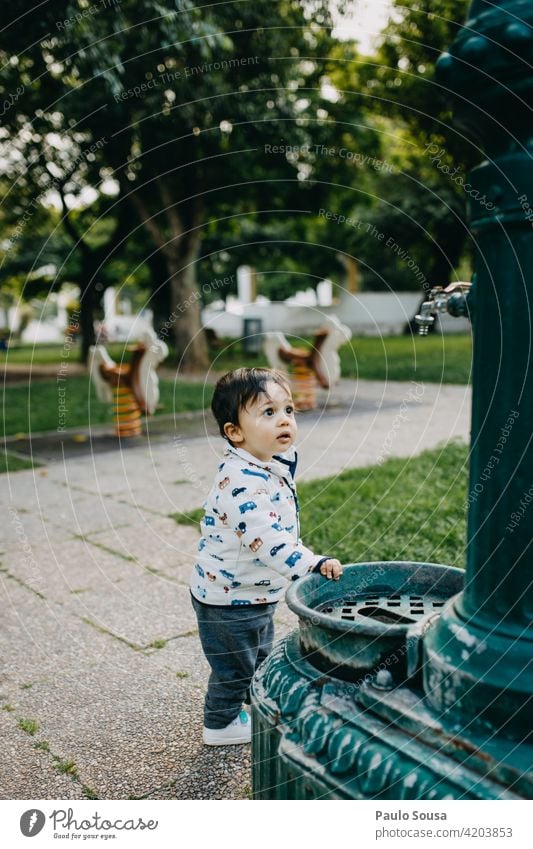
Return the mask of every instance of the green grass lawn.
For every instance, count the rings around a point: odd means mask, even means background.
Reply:
[[[52,344],[20,345],[12,343],[7,352],[0,352],[0,367],[5,363],[14,365],[19,364],[52,365],[60,363],[65,357],[65,350],[61,344]],[[113,343],[106,346],[111,358],[120,361],[125,347],[124,343]],[[75,362],[79,362],[79,346],[75,344],[68,349],[68,360]],[[129,352],[126,357],[129,361]]]
[[[41,465],[32,462],[31,460],[22,458],[12,453],[0,449],[0,474],[16,472],[17,471],[33,468],[34,465]]]
[[[361,337],[353,339],[340,350],[342,376],[373,380],[407,381],[414,380],[421,382],[436,383],[468,384],[471,379],[472,344],[470,334],[452,335],[440,335],[432,334],[425,337],[415,336],[383,337]]]
[[[3,389],[4,407],[5,435],[13,435],[19,433],[29,433],[56,429],[59,424],[69,427],[76,427],[111,422],[111,405],[99,402],[87,376],[66,377],[65,383],[61,385],[65,392],[65,405],[67,409],[64,421],[59,422],[58,411],[59,402],[58,385],[55,380],[34,381],[30,384],[12,386],[8,385]],[[160,380],[160,401],[156,415],[202,409],[210,404],[212,388],[201,383]]]
[[[426,337],[413,336],[383,337],[357,337],[340,349],[342,376],[350,378],[399,381],[411,381],[464,384],[470,382],[471,356],[471,338],[469,334],[443,335],[430,334]],[[222,372],[241,366],[267,366],[267,361],[262,353],[257,356],[244,355],[241,340],[221,340],[221,348],[211,350],[211,370]],[[15,363],[54,364],[61,361],[62,346],[27,346],[23,348],[14,348],[0,355],[0,362]],[[115,343],[107,348],[116,362],[121,360],[124,348],[123,343]],[[172,351],[165,364],[168,369],[174,361]],[[127,351],[124,358],[128,362],[131,354]],[[73,361],[78,358],[73,350],[71,357]],[[299,339],[293,343],[301,346],[303,341]]]
[[[298,489],[301,511],[303,542],[317,553],[331,555],[346,563],[385,560],[406,560],[441,563],[463,567],[466,529],[467,448],[463,443],[452,442],[439,449],[427,451],[412,459],[390,459],[383,464],[347,471],[335,477],[299,484]],[[204,512],[198,509],[185,514],[172,514],[179,524],[197,524]]]

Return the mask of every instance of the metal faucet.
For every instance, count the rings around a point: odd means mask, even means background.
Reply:
[[[415,316],[415,320],[419,328],[419,335],[424,336],[428,334],[428,330],[433,324],[438,313],[447,312],[453,316],[470,316],[471,308],[468,302],[468,296],[471,286],[470,282],[455,282],[446,287],[438,286],[433,288],[430,293],[429,299],[423,302],[420,309],[420,313]]]

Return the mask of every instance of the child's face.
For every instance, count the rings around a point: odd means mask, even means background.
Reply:
[[[286,451],[294,442],[297,430],[294,412],[294,403],[288,389],[273,381],[267,381],[265,392],[260,394],[257,399],[239,412],[239,424],[235,425],[227,423],[224,428],[226,435],[235,446],[245,450],[262,461],[267,462],[276,454]]]

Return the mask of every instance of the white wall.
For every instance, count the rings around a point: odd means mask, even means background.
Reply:
[[[397,335],[402,333],[408,321],[412,319],[418,310],[422,297],[420,292],[351,293],[343,292],[340,300],[327,307],[315,306],[290,305],[284,302],[242,304],[231,303],[227,310],[215,310],[211,307],[204,309],[202,315],[204,325],[212,328],[220,337],[237,338],[243,335],[243,318],[260,318],[263,323],[263,332],[278,331],[295,335],[305,335],[321,326],[326,316],[333,314],[351,328],[353,335]],[[444,316],[440,323],[443,332],[470,332],[470,326],[467,320]]]

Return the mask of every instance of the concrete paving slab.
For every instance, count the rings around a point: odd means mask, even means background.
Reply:
[[[123,643],[87,624],[67,610],[64,605],[53,603],[41,598],[16,582],[0,576],[0,601],[2,612],[2,627],[0,631],[0,650],[2,683],[10,688],[10,695],[17,698],[22,690],[29,689],[38,681],[54,682],[106,661],[113,667],[125,665],[132,650]]]
[[[65,498],[60,507],[48,510],[45,505],[43,512],[45,520],[51,525],[61,530],[68,529],[71,534],[84,535],[104,530],[121,525],[128,525],[140,520],[144,520],[146,515],[141,511],[119,503],[113,499],[97,495],[92,496],[74,491],[70,489],[66,491]]]
[[[42,500],[53,501],[57,488],[55,483],[48,475],[48,469],[29,469],[11,474],[2,475],[2,486],[0,490],[0,506],[11,507],[15,509],[23,509],[27,511],[39,512]],[[62,494],[57,490],[58,495]]]
[[[140,485],[123,492],[115,494],[114,498],[120,503],[130,505],[135,509],[145,513],[149,512],[165,517],[170,514],[184,509],[184,505],[190,504],[191,492],[185,493],[182,485],[169,484],[158,481],[150,485]]]
[[[69,613],[91,623],[93,627],[107,633],[139,650],[178,635],[191,632],[196,628],[196,620],[189,602],[189,589],[161,576],[142,574],[75,595],[71,595],[69,601],[64,603]]]
[[[72,538],[74,531],[68,526],[58,526],[52,523],[47,516],[35,513],[27,512],[23,506],[16,508],[9,507],[3,510],[3,519],[0,530],[0,551],[6,551],[13,548],[37,546],[44,544],[51,546],[57,541]]]
[[[166,577],[188,585],[190,572],[193,566],[200,533],[194,527],[177,524],[173,519],[162,517],[151,518],[141,526],[129,526],[89,535],[87,539],[97,545],[102,545],[119,553],[126,558],[136,558],[137,562],[145,568],[162,574]]]
[[[0,558],[0,569],[4,570],[5,577],[10,577],[42,595],[51,602],[68,602],[71,596],[81,594],[99,588],[105,588],[120,580],[141,575],[146,571],[142,567],[120,556],[115,555],[82,539],[73,539],[65,541],[61,540],[47,547],[35,546],[29,552],[27,547],[10,550]]]

